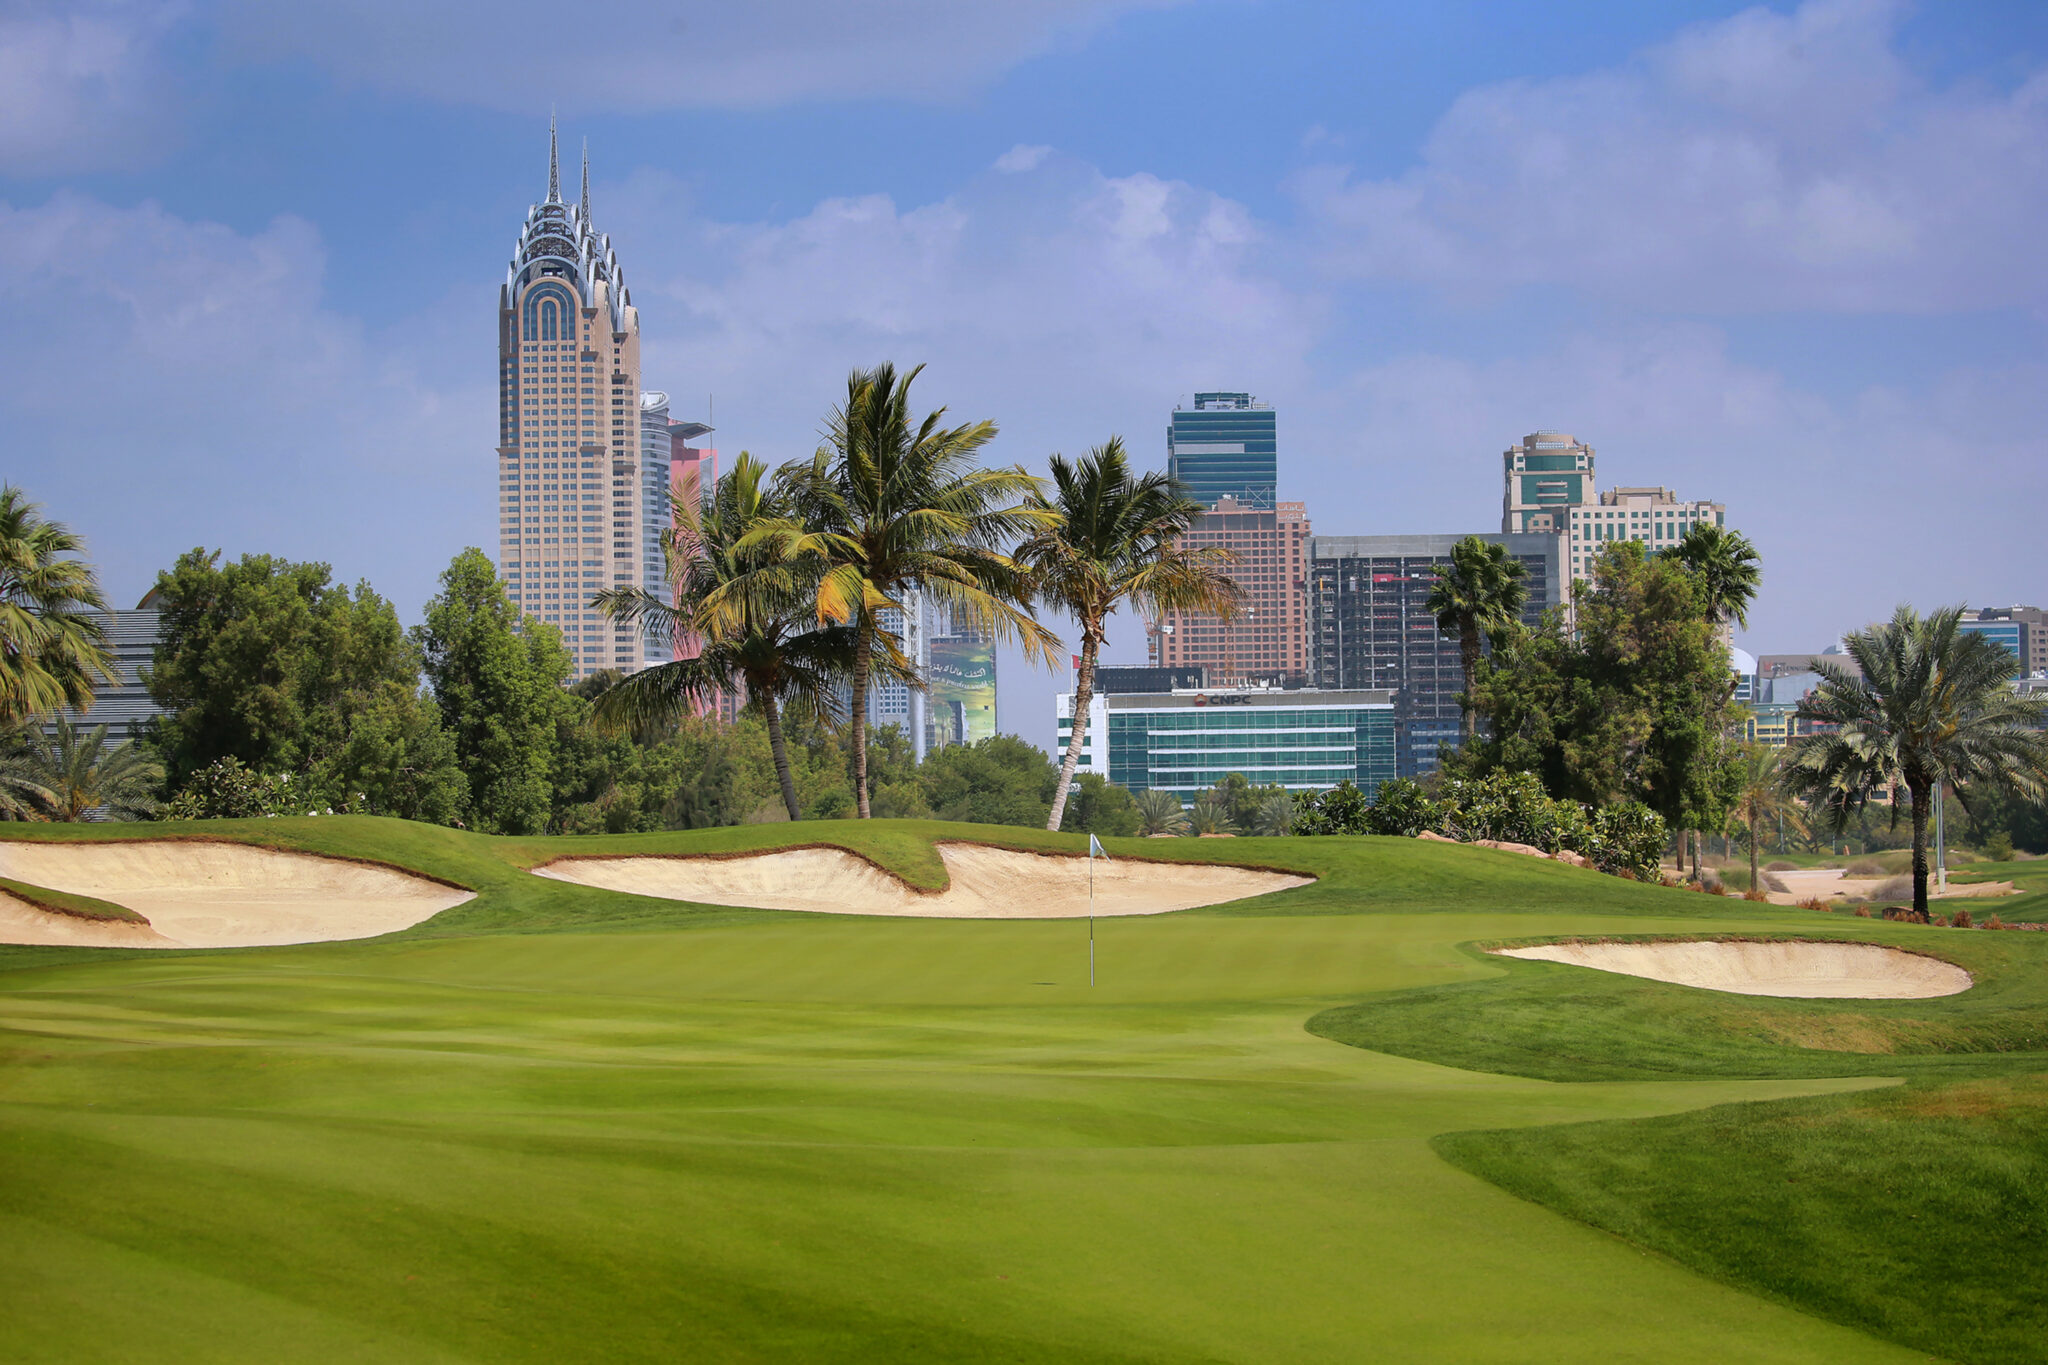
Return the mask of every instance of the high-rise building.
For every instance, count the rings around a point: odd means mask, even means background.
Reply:
[[[1202,612],[1170,612],[1149,625],[1148,648],[1152,665],[1168,668],[1205,667],[1209,678],[1220,684],[1250,679],[1300,683],[1309,670],[1304,593],[1311,526],[1303,502],[1281,502],[1267,510],[1248,509],[1227,493],[1181,539],[1189,547],[1225,547],[1238,557],[1226,571],[1245,593],[1242,607],[1232,620]]]
[[[1600,494],[1596,505],[1570,507],[1564,568],[1569,579],[1587,578],[1602,547],[1613,540],[1636,540],[1653,552],[1670,548],[1697,522],[1725,526],[1725,505],[1709,501],[1682,501],[1669,488],[1615,488]]]
[[[1396,773],[1395,706],[1385,690],[1320,691],[1252,687],[1098,692],[1092,697],[1079,771],[1096,773],[1129,791],[1167,790],[1189,800],[1234,772],[1259,785],[1277,784],[1292,790],[1323,790],[1349,780],[1369,792]],[[1059,753],[1071,742],[1074,693],[1064,691],[1055,700]]]
[[[512,598],[527,614],[560,626],[580,678],[605,667],[634,670],[660,657],[641,634],[605,621],[587,605],[600,588],[648,584],[650,548],[659,571],[659,525],[668,479],[668,454],[663,450],[658,473],[644,456],[638,422],[640,375],[639,321],[610,241],[591,224],[587,150],[579,204],[562,200],[555,133],[551,124],[548,193],[527,215],[501,291],[499,319],[500,440],[498,446],[501,525],[497,566]]]
[[[1462,677],[1459,641],[1441,632],[1426,603],[1440,565],[1449,565],[1458,535],[1410,535],[1402,536],[1316,536],[1309,543],[1309,621],[1314,685],[1324,689],[1388,689],[1394,692],[1398,771],[1412,777],[1435,770],[1441,748],[1456,745],[1460,731]],[[1481,541],[1502,545],[1524,568],[1525,624],[1536,625],[1545,610],[1558,605],[1562,585],[1558,535],[1536,534],[1480,534]]]
[[[153,700],[139,674],[152,664],[159,634],[160,618],[156,589],[152,588],[133,610],[107,612],[99,618],[106,633],[107,651],[115,681],[95,688],[94,700],[86,712],[68,708],[57,713],[75,726],[95,727],[107,724],[110,744],[141,737],[151,718],[170,714]]]
[[[1504,452],[1504,492],[1502,533],[1564,534],[1570,509],[1593,501],[1595,493],[1595,450],[1566,433],[1538,430]]]
[[[905,682],[871,682],[867,696],[867,721],[872,727],[896,726],[911,743],[914,755],[921,762],[928,750],[928,735],[925,721],[926,703],[924,695]],[[902,593],[903,609],[889,608],[877,612],[877,627],[895,636],[902,651],[922,675],[928,666],[926,623],[922,595],[914,589]]]
[[[1214,392],[1196,394],[1193,408],[1175,408],[1168,431],[1168,473],[1185,487],[1188,496],[1213,509],[1227,496],[1242,510],[1274,511],[1276,504],[1277,472],[1276,415],[1270,406],[1256,402],[1250,393]]]
[[[2048,670],[2048,613],[2037,607],[2015,605],[2006,607],[1967,608],[1958,627],[1963,630],[1989,635],[2007,647],[2016,656],[2017,672],[2022,676],[2030,676]]]

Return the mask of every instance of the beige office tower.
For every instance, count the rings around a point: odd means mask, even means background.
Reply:
[[[1537,431],[1504,452],[1504,498],[1501,531],[1506,534],[1542,534],[1561,535],[1567,532],[1571,509],[1593,503],[1595,495],[1595,453],[1592,447],[1563,432]]]
[[[579,204],[561,200],[555,131],[551,123],[548,196],[529,211],[500,296],[500,535],[498,565],[511,597],[527,614],[558,626],[575,661],[577,679],[607,667],[632,671],[661,657],[637,631],[615,627],[589,607],[591,596],[602,588],[646,583],[648,545],[658,543],[648,523],[666,503],[649,495],[640,438],[641,365],[638,320],[610,241],[591,226],[587,148]]]

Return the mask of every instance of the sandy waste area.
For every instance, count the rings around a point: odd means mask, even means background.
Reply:
[[[538,875],[600,888],[707,904],[841,914],[952,918],[1031,919],[1085,917],[1089,912],[1089,860],[956,843],[938,845],[951,884],[944,892],[921,892],[858,856],[836,848],[799,849],[723,858],[661,856],[565,859],[534,869]],[[1148,915],[1211,905],[1310,884],[1314,878],[1229,866],[1100,859],[1094,860],[1095,914],[1102,916]]]
[[[149,923],[92,920],[43,910],[16,897],[0,895],[0,942],[121,947],[198,948],[276,945],[372,937],[410,927],[473,897],[473,893],[390,869],[342,860],[227,843],[159,840],[91,843],[0,842],[0,877],[110,902],[143,915]]]
[[[1767,899],[1773,903],[1791,905],[1807,899],[1829,899],[1839,896],[1869,900],[1877,897],[1880,890],[1896,878],[1850,878],[1839,868],[1785,870],[1768,874],[1788,889],[1784,892],[1767,892]],[[1963,882],[1951,878],[1946,890],[1940,890],[1930,874],[1929,898],[1975,898],[2013,894],[2014,888],[2011,882]],[[1896,900],[1909,905],[1912,897],[1909,892]]]
[[[1769,942],[1696,940],[1640,943],[1563,943],[1495,950],[1497,955],[1562,963],[1728,993],[1799,998],[1912,999],[1953,995],[1971,987],[1973,978],[1963,968],[1931,957],[1873,944],[1806,940]]]

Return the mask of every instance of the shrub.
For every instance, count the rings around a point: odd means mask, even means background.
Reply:
[[[1948,916],[1944,915],[1936,915],[1931,918],[1931,923],[1938,927],[1950,927],[1951,922]]]
[[[1783,880],[1774,875],[1766,873],[1764,877],[1764,886],[1767,891],[1783,894],[1789,893],[1789,887]]]
[[[1885,876],[1887,869],[1877,860],[1865,858],[1850,863],[1845,870],[1845,876],[1853,878],[1877,878]]]
[[[1326,791],[1298,793],[1295,798],[1296,809],[1293,833],[1299,835],[1332,835],[1377,833],[1370,820],[1372,802],[1354,783],[1347,780]]]
[[[1789,862],[1781,861],[1774,861],[1766,865],[1764,871],[1771,872],[1794,871],[1799,870],[1797,865]]]
[[[1744,893],[1742,898],[1749,902],[1768,902],[1768,893],[1756,890],[1751,890]]]
[[[1446,832],[1443,808],[1428,796],[1421,785],[1411,779],[1395,778],[1381,783],[1362,818],[1367,832],[1393,836],[1412,837],[1426,830],[1441,833]]]
[[[1994,912],[1987,919],[1982,928],[1989,930],[2003,930],[2005,926],[1999,915]]]
[[[1973,927],[1973,919],[1970,912],[1966,909],[1960,909],[1955,912],[1952,922],[1954,927],[1967,929]]]
[[[1888,879],[1872,891],[1871,898],[1878,900],[1899,900],[1910,899],[1914,893],[1913,881],[1910,875]]]
[[[231,755],[193,773],[179,792],[158,810],[161,819],[226,819],[333,813],[336,808],[346,813],[360,806],[360,799],[333,809],[316,805],[303,778],[289,774],[265,774],[252,771]]]
[[[1867,918],[1871,917],[1868,906],[1859,905],[1856,910],[1857,917]]]
[[[1991,861],[2000,862],[2012,860],[2014,852],[2013,842],[2009,834],[2000,830],[1988,837],[1984,842],[1983,849],[1985,857]]]
[[[1821,912],[1832,912],[1832,906],[1826,899],[1817,897],[1810,897],[1797,903],[1797,908]]]

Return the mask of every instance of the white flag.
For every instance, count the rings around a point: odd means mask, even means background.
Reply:
[[[1091,859],[1098,856],[1108,860],[1109,856],[1100,843],[1098,838],[1092,832],[1089,836],[1089,855]]]

